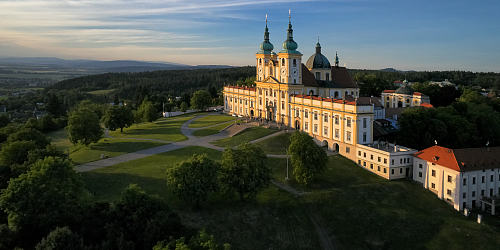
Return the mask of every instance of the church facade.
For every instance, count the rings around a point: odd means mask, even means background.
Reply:
[[[293,39],[293,32],[291,20],[288,25],[287,38],[283,43],[283,49],[277,53],[273,52],[274,46],[270,43],[269,32],[266,22],[264,41],[260,46],[260,51],[256,53],[256,78],[255,85],[251,87],[224,86],[224,109],[226,113],[270,120],[306,132],[312,136],[317,143],[339,153],[355,162],[369,170],[388,179],[406,177],[398,173],[411,174],[411,154],[416,151],[384,142],[373,142],[374,103],[368,98],[359,97],[359,86],[350,75],[346,68],[339,66],[339,59],[337,55],[333,66],[321,52],[321,46],[318,41],[315,48],[315,52],[304,65],[302,55],[297,49],[298,45]],[[377,158],[373,163],[366,164],[366,151],[373,161],[374,153]],[[405,164],[395,164],[395,157],[405,158]],[[397,171],[391,170],[397,166]],[[398,168],[405,168],[404,172]]]

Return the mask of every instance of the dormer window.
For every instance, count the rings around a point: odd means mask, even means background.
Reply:
[[[316,74],[316,80],[320,80],[321,76],[321,73],[319,72],[314,73]]]

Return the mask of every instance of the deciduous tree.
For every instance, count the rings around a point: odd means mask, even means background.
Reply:
[[[289,151],[291,156],[291,163],[294,169],[293,172],[297,182],[302,183],[306,185],[312,182],[316,176],[325,170],[328,159],[326,152],[312,140],[314,139],[306,133],[296,130],[290,138],[291,142],[289,147]]]
[[[188,110],[188,106],[186,102],[182,102],[180,106],[180,111],[182,112],[186,112]]]
[[[254,198],[258,192],[269,185],[271,171],[266,165],[266,161],[267,157],[261,149],[253,144],[248,143],[244,143],[233,149],[228,147],[224,150],[220,180],[222,185],[227,189],[236,191],[240,198],[240,200],[244,200],[245,196],[249,198]]]
[[[109,107],[104,116],[103,115],[103,120],[104,124],[109,130],[114,131],[119,128],[120,128],[120,132],[123,132],[123,128],[131,126],[134,122],[134,115],[132,111],[132,110],[125,106],[119,106],[116,105]]]
[[[191,99],[191,105],[193,109],[200,109],[201,111],[205,111],[211,104],[212,103],[212,99],[209,93],[205,90],[199,90],[194,93],[192,98]]]
[[[206,154],[200,155],[195,154],[192,158],[177,164],[174,167],[167,170],[167,182],[170,187],[172,187],[173,191],[178,197],[186,202],[195,204],[195,206],[198,210],[201,202],[205,201],[210,193],[218,190],[218,174],[220,169],[220,165],[214,161],[208,158]]]
[[[37,147],[38,148],[42,149],[46,147],[48,145],[50,145],[50,138],[49,138],[38,130],[30,128],[24,128],[13,134],[9,135],[8,140],[7,138],[7,143],[9,143],[17,141],[33,141]]]
[[[69,134],[69,138],[70,142],[74,144],[80,143],[86,146],[90,145],[92,143],[97,143],[103,136],[103,130],[100,125],[99,119],[97,115],[91,111],[87,109],[77,110],[78,111],[71,112],[66,130]]]
[[[20,232],[21,239],[31,239],[35,240],[45,235],[56,226],[62,226],[71,224],[82,203],[88,196],[81,176],[76,173],[69,161],[55,158],[46,158],[35,163],[29,171],[10,181],[8,187],[2,191],[0,198],[0,206],[8,215],[8,221],[9,227]]]

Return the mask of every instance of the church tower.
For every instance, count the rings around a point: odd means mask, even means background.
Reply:
[[[274,46],[270,43],[269,38],[269,30],[267,26],[267,14],[266,17],[266,26],[264,36],[264,40],[262,44],[261,42],[260,49],[262,50],[256,53],[256,81],[263,81],[266,77],[271,76],[276,77],[276,68],[275,63],[276,65],[277,54],[273,52]]]
[[[302,84],[302,69],[301,64],[302,54],[296,50],[298,47],[297,43],[293,39],[293,31],[291,23],[291,16],[289,10],[289,23],[287,31],[287,40],[283,42],[283,49],[278,53],[279,77],[276,78],[282,83],[291,84]]]

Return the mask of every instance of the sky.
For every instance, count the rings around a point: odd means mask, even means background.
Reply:
[[[266,14],[270,33],[270,40],[277,52],[282,49],[282,44],[286,39],[289,9],[294,32],[294,38],[305,62],[313,54],[319,36],[323,54],[333,63],[337,50],[341,65],[358,69],[372,69],[395,68],[401,70],[460,70],[490,72],[500,72],[500,1],[496,0],[431,0],[325,0],[321,1],[297,0],[235,0],[229,1],[203,0],[0,0],[0,57],[24,57],[43,56],[67,59],[134,60],[178,63],[192,65],[222,65],[243,66],[255,64],[255,54],[263,40]]]

